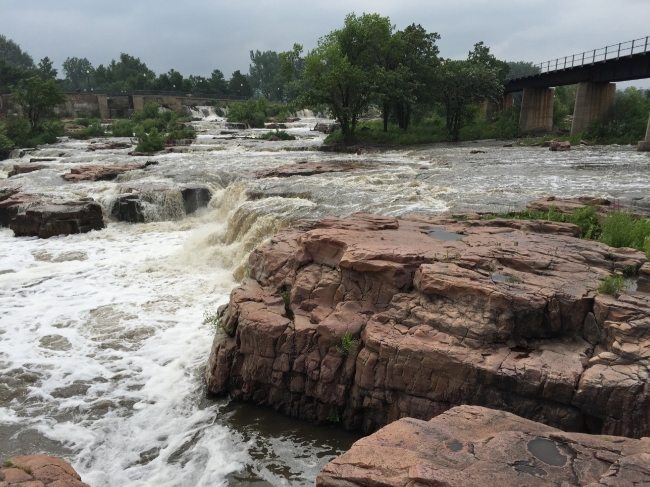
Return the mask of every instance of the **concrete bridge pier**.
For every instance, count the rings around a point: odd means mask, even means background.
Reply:
[[[525,133],[546,133],[552,131],[553,127],[553,99],[554,89],[550,88],[524,88],[523,92],[520,118],[519,125],[520,130]]]
[[[499,113],[513,106],[514,102],[514,94],[510,93],[505,95],[503,99],[497,104],[496,104],[489,100],[486,100],[483,104],[482,108],[482,112],[484,112],[486,118],[489,120]]]
[[[108,104],[108,99],[107,95],[98,94],[97,97],[99,112],[101,119],[110,119],[111,116]]]
[[[581,82],[577,87],[572,126],[571,129],[571,136],[576,135],[588,129],[589,124],[596,118],[601,118],[607,115],[613,107],[615,99],[616,87],[616,83],[603,83]]]
[[[650,152],[650,117],[649,117],[647,129],[645,139],[644,141],[639,141],[637,148],[638,151],[646,151]]]

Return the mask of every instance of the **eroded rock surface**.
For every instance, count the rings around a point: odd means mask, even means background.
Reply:
[[[12,177],[18,175],[32,172],[47,168],[48,166],[44,165],[32,164],[17,164],[13,165],[13,169],[8,173],[8,177]]]
[[[146,168],[150,163],[146,163],[144,164],[126,164],[104,165],[89,165],[71,169],[70,173],[67,173],[61,176],[67,181],[89,181],[112,180],[116,178],[119,175],[129,171]]]
[[[296,164],[289,164],[270,169],[257,171],[253,174],[255,178],[282,177],[289,177],[297,175],[302,176],[309,176],[318,174],[340,172],[349,172],[359,170],[360,166],[353,164],[338,164],[330,163],[308,162],[300,162]]]
[[[577,433],[569,433],[504,412],[473,406],[460,406],[452,409],[427,422],[411,418],[402,419],[355,443],[350,450],[326,465],[317,479],[317,487],[390,487],[447,486],[482,487],[570,485],[587,486],[633,486],[650,484],[650,437],[640,440],[611,436],[595,436]]]
[[[15,236],[35,236],[41,238],[49,238],[53,236],[84,233],[94,230],[100,230],[105,228],[101,206],[90,198],[84,200],[61,203],[42,204],[30,207],[23,212],[16,214],[9,224]]]
[[[9,459],[0,470],[0,487],[90,487],[82,481],[79,475],[70,464],[61,459],[47,455],[40,454],[36,455],[18,456]]]
[[[346,428],[371,431],[405,416],[428,420],[455,406],[465,404],[498,408],[569,431],[585,431],[637,437],[650,435],[650,390],[647,385],[649,343],[646,329],[648,305],[645,297],[595,297],[594,289],[608,275],[627,266],[639,267],[647,261],[645,255],[632,249],[613,249],[599,242],[580,240],[577,225],[542,221],[502,220],[460,220],[413,215],[401,219],[360,214],[345,219],[333,218],[296,222],[249,255],[250,278],[233,291],[222,325],[231,336],[216,336],[206,373],[208,389],[214,393],[230,393],[233,398],[272,406],[288,415],[318,422],[341,421]]]

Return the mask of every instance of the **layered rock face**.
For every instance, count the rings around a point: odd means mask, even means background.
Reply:
[[[74,470],[70,464],[58,458],[46,455],[29,455],[13,457],[4,463],[4,467],[0,467],[0,487],[89,487],[87,483],[82,482],[78,473]]]
[[[9,225],[15,236],[35,236],[41,238],[48,238],[52,236],[83,233],[93,230],[102,230],[105,226],[101,206],[89,197],[89,201],[79,201],[56,204],[47,204],[31,207],[24,212],[16,215]]]
[[[411,215],[402,219],[360,214],[345,219],[331,218],[296,222],[250,255],[250,278],[234,290],[221,322],[228,335],[216,335],[206,374],[208,389],[214,393],[230,393],[233,398],[269,405],[289,415],[317,422],[341,421],[346,428],[369,432],[406,416],[428,420],[457,405],[468,404],[500,409],[568,431],[581,431],[637,437],[650,435],[650,390],[647,385],[650,317],[649,296],[595,296],[594,289],[611,272],[641,267],[647,260],[643,254],[631,249],[614,249],[598,242],[580,240],[578,226],[563,223],[513,220],[460,220]]]
[[[89,165],[71,169],[70,173],[67,173],[61,176],[67,181],[100,181],[113,180],[119,175],[129,171],[146,168],[151,163],[146,163],[144,164],[126,164],[104,165]]]
[[[481,487],[571,485],[588,486],[631,486],[650,484],[650,437],[639,440],[618,437],[594,436],[577,433],[566,433],[542,424],[533,422],[506,412],[471,406],[461,406],[452,409],[427,422],[410,418],[396,421],[378,432],[355,443],[350,450],[326,465],[317,480],[317,487],[387,487],[450,486]]]

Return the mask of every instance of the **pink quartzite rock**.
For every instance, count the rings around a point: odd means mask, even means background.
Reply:
[[[18,456],[10,458],[5,464],[12,466],[0,468],[0,487],[89,487],[87,483],[82,482],[80,477],[70,464],[58,458],[46,455],[38,454],[39,455]]]
[[[94,230],[102,230],[105,226],[101,206],[89,198],[89,201],[75,201],[56,204],[52,203],[29,207],[24,213],[18,213],[9,224],[15,236],[35,236],[41,238],[48,238],[52,236],[85,233]]]
[[[300,162],[296,164],[290,164],[270,169],[257,171],[253,174],[255,178],[279,177],[288,177],[296,175],[303,176],[309,176],[317,174],[339,172],[349,172],[358,170],[360,166],[352,164],[338,164],[328,163],[306,162]]]
[[[47,168],[49,166],[43,165],[31,164],[20,164],[14,165],[12,170],[8,172],[8,177],[12,177],[18,175],[32,172]]]
[[[598,242],[579,239],[579,228],[573,224],[518,220],[467,220],[413,215],[398,219],[360,213],[349,217],[296,222],[249,255],[250,278],[234,290],[222,321],[233,336],[216,335],[206,374],[208,389],[214,393],[228,393],[235,399],[270,405],[291,416],[322,423],[338,416],[346,428],[371,431],[405,416],[428,420],[457,405],[469,404],[501,409],[569,431],[603,432],[633,437],[650,436],[650,390],[647,385],[649,339],[639,324],[647,315],[648,304],[641,297],[595,297],[594,290],[604,277],[627,266],[639,267],[648,261],[643,253],[628,248],[615,249]]]
[[[89,181],[112,180],[122,173],[138,169],[142,169],[148,165],[146,164],[118,164],[114,165],[94,165],[84,166],[77,168],[73,168],[70,173],[67,173],[62,176],[66,181]]]
[[[560,141],[556,139],[555,139],[551,141],[550,142],[549,147],[551,151],[569,151],[571,147],[570,142],[567,141],[565,142]]]
[[[327,464],[317,479],[317,487],[413,487],[436,486],[444,487],[569,486],[637,486],[650,484],[650,438],[638,440],[612,436],[594,436],[577,433],[569,433],[504,412],[473,406],[460,406],[452,409],[427,422],[410,418],[401,419],[387,426],[370,436],[357,441],[350,450]]]

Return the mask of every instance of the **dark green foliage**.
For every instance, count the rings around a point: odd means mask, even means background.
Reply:
[[[100,123],[100,119],[98,118],[91,118],[85,117],[83,118],[75,119],[73,123],[76,125],[80,125],[85,127],[89,127],[91,124]]]
[[[348,330],[343,336],[341,342],[341,347],[337,346],[337,351],[346,355],[350,354],[356,347],[358,340],[353,338],[353,336]]]
[[[0,59],[0,94],[10,94],[16,86],[24,79],[27,77],[27,73],[19,68],[5,62],[4,60]]]
[[[34,62],[32,57],[27,53],[22,51],[19,45],[13,41],[0,34],[0,60],[4,61],[8,64],[22,70],[29,70],[34,68]]]
[[[115,120],[112,125],[112,135],[115,137],[133,137],[134,133],[134,124],[129,120]]]
[[[29,139],[31,128],[29,121],[24,118],[15,118],[7,120],[5,125],[7,137],[20,147],[24,147]]]
[[[233,73],[231,78],[228,84],[228,94],[246,97],[252,97],[253,93],[253,90],[247,77],[238,70]]]
[[[184,128],[178,128],[172,132],[167,135],[166,140],[167,142],[171,142],[176,140],[191,139],[195,139],[197,135],[194,129],[190,127],[186,127]]]
[[[142,127],[138,126],[136,129],[136,136],[138,143],[136,147],[136,151],[141,152],[154,152],[162,150],[164,147],[164,141],[159,133],[157,128],[154,128],[147,134]]]
[[[65,97],[60,88],[54,80],[43,81],[40,77],[35,76],[27,80],[24,89],[18,89],[13,92],[11,98],[12,103],[20,107],[24,115],[29,120],[32,131],[38,131],[43,120],[54,115],[54,106],[65,102]]]
[[[293,140],[293,137],[285,132],[286,131],[278,130],[277,129],[274,131],[270,131],[259,138],[267,140],[270,138],[274,136],[281,140]]]
[[[601,283],[596,289],[597,293],[602,294],[614,295],[619,294],[626,288],[625,282],[625,278],[622,276],[615,275],[607,277]]]
[[[89,78],[94,72],[94,68],[88,59],[85,58],[69,57],[62,63],[63,70],[70,87],[74,89],[90,88],[89,83],[90,85]]]
[[[6,129],[6,124],[0,124],[0,159],[4,157],[14,146],[14,142],[7,136]]]
[[[639,250],[644,250],[645,242],[650,235],[650,219],[635,217],[632,212],[620,211],[609,211],[602,223],[602,233],[600,237],[601,241],[613,247],[630,247]]]
[[[537,74],[541,71],[539,67],[530,62],[520,61],[516,62],[507,62],[509,70],[507,77],[510,79],[518,78]]]
[[[229,108],[227,119],[232,122],[244,123],[251,127],[258,128],[263,128],[267,117],[267,112],[269,105],[264,97],[260,97],[257,101],[253,100],[249,100],[239,103],[232,103]]]
[[[53,68],[53,64],[49,57],[44,57],[39,63],[37,69],[38,75],[44,80],[52,79],[55,80],[58,72],[57,70]]]
[[[554,89],[554,100],[558,100],[563,111],[564,109],[568,115],[573,115],[577,90],[577,85],[567,85],[565,86],[559,86]],[[555,104],[554,107],[555,110]]]
[[[100,137],[105,135],[105,129],[99,122],[95,122],[88,125],[84,130],[74,133],[70,135],[71,138],[80,139],[87,139],[95,137]]]
[[[501,138],[514,138],[520,134],[519,121],[520,118],[521,104],[516,102],[514,105],[498,113],[493,119],[493,125],[496,137]]]
[[[284,86],[285,82],[280,72],[281,66],[281,61],[276,51],[270,51],[260,52],[259,50],[253,51],[251,49],[250,54],[251,63],[249,67],[249,72],[248,79],[252,88],[259,91],[267,100],[280,101],[284,98]]]
[[[602,143],[635,144],[640,140],[644,139],[650,111],[650,90],[640,90],[632,86],[623,91],[617,91],[614,106],[610,113],[602,119],[597,119],[592,122],[584,136],[589,140],[594,140]]]
[[[100,65],[95,71],[95,81],[98,86],[116,90],[129,90],[148,89],[155,79],[156,74],[145,65],[140,59],[125,53],[121,53],[119,61],[112,60],[106,67]]]

